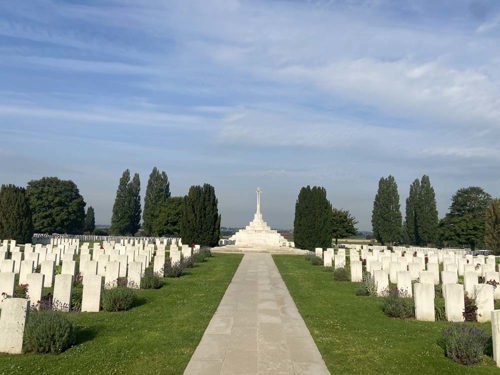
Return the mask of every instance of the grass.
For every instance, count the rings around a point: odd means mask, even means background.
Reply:
[[[382,313],[382,301],[375,297],[355,296],[356,283],[334,281],[331,270],[327,271],[321,267],[314,267],[302,257],[281,255],[272,256],[329,369],[331,374],[491,374],[499,372],[491,358],[484,356],[481,363],[472,367],[462,366],[445,357],[443,348],[439,344],[442,328],[448,326],[448,322],[422,322],[414,320],[402,320],[389,318]],[[490,334],[491,328],[489,324],[476,324]]]
[[[140,301],[138,305],[127,312],[69,313],[69,317],[79,327],[78,344],[60,355],[39,355],[34,354],[14,355],[0,355],[0,374],[182,374],[189,361],[236,270],[243,255],[233,254],[217,254],[187,271],[185,275],[177,279],[165,279],[165,285],[159,290],[139,290],[138,294]]]

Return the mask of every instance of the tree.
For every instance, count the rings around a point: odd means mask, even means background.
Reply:
[[[132,209],[131,232],[134,236],[140,228],[141,212],[140,183],[139,174],[135,173],[129,187]]]
[[[58,233],[79,234],[83,233],[85,214],[85,203],[75,183],[70,180],[61,180],[56,177],[45,177],[39,180],[33,180],[28,183],[26,191],[32,213],[32,218],[35,232],[46,233]]]
[[[132,208],[130,202],[131,200],[129,194],[130,172],[127,168],[123,173],[119,181],[119,183],[112,212],[111,229],[111,235],[131,235]]]
[[[406,203],[405,230],[410,244],[422,246],[431,243],[435,243],[437,237],[438,215],[434,190],[431,184],[428,176],[424,175],[420,182],[417,178],[410,187],[409,197],[407,198]]]
[[[123,173],[120,179],[113,208],[111,227],[111,234],[116,235],[134,235],[140,228],[141,207],[140,198],[140,181],[139,176],[136,172],[131,182],[130,177],[130,172],[127,168]]]
[[[160,174],[158,169],[154,167],[149,177],[145,195],[143,218],[143,231],[146,236],[155,235],[160,235],[152,229],[159,227],[155,223],[160,214],[160,210],[164,205],[165,201],[170,197],[170,192],[169,183],[167,175],[163,170]]]
[[[437,239],[438,217],[438,213],[436,203],[435,193],[428,176],[424,175],[421,179],[416,208],[417,226],[417,244],[421,246],[431,244],[435,244]]]
[[[212,246],[217,246],[220,236],[220,224],[221,218],[218,212],[218,202],[216,197],[214,188],[207,183],[202,186],[191,186],[187,195],[184,200],[184,205],[183,214],[181,222],[181,235],[183,243],[194,243]]]
[[[459,189],[452,198],[452,202],[449,211],[439,224],[439,233],[440,241],[446,245],[467,245],[473,250],[477,247],[483,245],[485,230],[485,214],[492,197],[478,186]]]
[[[2,185],[0,189],[0,238],[5,239],[13,239],[20,243],[30,243],[33,235],[33,230],[32,215],[26,195],[26,189],[12,185]]]
[[[92,206],[88,206],[85,218],[84,231],[92,233],[95,229],[95,214],[94,210]]]
[[[179,237],[181,234],[181,224],[184,207],[184,197],[170,197],[159,207],[158,216],[153,224],[152,231],[155,235],[160,236],[168,235],[169,236]]]
[[[485,244],[488,249],[492,250],[494,254],[499,255],[500,253],[500,199],[498,198],[490,201],[485,217]]]
[[[311,188],[309,185],[306,187],[302,187],[297,198],[295,209],[294,228],[294,241],[297,247],[304,249],[312,250],[316,247],[326,248],[332,246],[332,207],[327,198],[326,190],[322,187],[315,186]]]
[[[357,234],[357,230],[356,225],[358,223],[356,219],[346,210],[332,208],[332,235],[335,240],[336,246],[339,238],[346,238]]]
[[[386,179],[382,177],[379,181],[378,191],[375,198],[372,214],[372,225],[375,238],[382,244],[393,243],[400,240],[402,232],[402,216],[400,210],[399,196],[397,188],[397,185],[393,176],[389,175]]]
[[[406,200],[405,217],[405,224],[406,234],[408,238],[410,244],[418,244],[417,214],[417,210],[418,200],[420,189],[420,181],[416,178],[410,186],[409,196]]]

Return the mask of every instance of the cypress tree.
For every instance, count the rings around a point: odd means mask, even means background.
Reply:
[[[92,233],[95,229],[95,214],[94,210],[92,206],[88,206],[86,214],[85,219],[84,231]]]
[[[496,198],[491,200],[485,215],[485,244],[494,254],[499,255],[500,253],[500,199]]]
[[[420,181],[416,178],[410,186],[409,196],[406,200],[405,216],[405,220],[406,234],[408,238],[410,244],[417,244],[419,240],[418,236],[417,223],[417,207],[420,188]]]
[[[301,188],[296,202],[294,224],[294,241],[297,247],[312,250],[316,247],[330,247],[332,243],[332,236],[333,232],[332,227],[332,207],[326,196],[326,190],[322,187],[315,186],[311,188],[309,185],[306,187]]]
[[[372,227],[375,238],[382,244],[393,243],[400,240],[402,232],[402,216],[400,210],[399,196],[397,188],[397,185],[393,176],[389,175],[386,179],[382,177],[379,181],[379,185],[377,193],[375,197],[373,210],[372,213]]]
[[[217,246],[220,236],[220,227],[221,217],[218,212],[218,202],[216,197],[214,188],[208,184],[204,184],[203,187],[199,186],[191,186],[187,195],[184,200],[184,210],[181,222],[181,235],[183,243],[194,243],[212,246]]]
[[[111,228],[111,234],[116,235],[128,235],[132,234],[131,228],[132,216],[132,206],[130,196],[130,191],[129,187],[130,181],[130,172],[127,168],[120,178],[112,213]]]
[[[20,243],[28,243],[32,241],[33,231],[32,214],[29,205],[25,189],[23,188],[12,185],[3,185],[0,189],[0,238],[5,239],[13,239]]]
[[[417,239],[416,243],[421,246],[431,244],[435,244],[437,239],[438,217],[438,212],[436,206],[436,202],[435,193],[428,176],[424,175],[421,179],[416,208],[417,228]]]
[[[155,224],[160,214],[160,210],[170,196],[170,192],[169,183],[167,175],[163,170],[160,174],[158,169],[154,167],[149,177],[145,195],[143,215],[143,231],[146,236],[155,235],[160,235],[152,229],[159,226]]]
[[[135,235],[140,228],[141,213],[142,213],[141,209],[140,190],[140,183],[139,174],[135,173],[133,178],[129,186],[129,191],[131,202],[132,207],[131,230],[131,234]]]

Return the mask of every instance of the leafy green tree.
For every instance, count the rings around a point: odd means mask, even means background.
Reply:
[[[421,246],[436,242],[438,225],[438,213],[436,205],[435,193],[428,176],[424,175],[420,182],[417,178],[410,187],[409,196],[406,201],[405,231],[408,238],[408,243]]]
[[[326,248],[332,246],[332,206],[327,197],[326,190],[322,187],[315,186],[311,188],[309,185],[306,187],[302,187],[297,198],[295,209],[294,228],[294,241],[296,246],[300,248],[312,250],[316,247]]]
[[[155,235],[159,235],[153,228],[161,227],[161,224],[157,225],[156,222],[160,214],[160,209],[165,206],[164,203],[170,196],[170,192],[169,183],[167,175],[164,171],[160,172],[156,167],[154,167],[149,177],[145,195],[143,218],[143,231],[146,236]]]
[[[499,255],[500,253],[500,198],[495,199],[491,200],[485,215],[485,244],[494,254]]]
[[[405,233],[408,238],[410,244],[416,245],[418,242],[417,214],[418,199],[420,190],[420,181],[416,178],[410,186],[409,196],[406,200],[405,219]]]
[[[378,191],[375,198],[372,214],[372,225],[375,238],[382,244],[393,243],[401,239],[402,233],[402,216],[400,210],[399,196],[397,188],[397,185],[393,176],[389,175],[386,179],[382,177],[379,181]]]
[[[452,203],[447,214],[439,223],[439,237],[441,242],[446,246],[455,245],[464,245],[468,246],[473,250],[477,247],[483,245],[485,230],[485,214],[492,197],[478,186],[459,189],[452,198]]]
[[[92,233],[95,229],[95,214],[94,210],[92,206],[88,206],[85,218],[84,231],[87,232]]]
[[[26,189],[12,185],[2,185],[0,189],[0,239],[13,239],[20,243],[30,243],[33,235],[33,230],[32,215],[26,195]]]
[[[132,235],[135,235],[140,228],[141,213],[142,213],[141,209],[140,188],[140,183],[139,174],[135,173],[133,178],[129,186],[132,209],[132,213],[131,230]]]
[[[58,233],[79,234],[83,233],[85,214],[85,203],[75,183],[70,180],[61,180],[56,177],[45,177],[39,180],[33,180],[28,183],[26,190],[32,214],[32,218],[35,232],[46,233]]]
[[[218,212],[218,202],[216,197],[214,188],[207,183],[202,186],[191,186],[188,193],[184,200],[184,210],[181,222],[181,236],[183,243],[194,243],[211,246],[217,246],[220,236],[220,224],[221,218]]]
[[[356,235],[357,231],[356,224],[358,223],[356,219],[352,216],[348,210],[345,210],[333,208],[332,211],[332,227],[333,231],[332,235],[335,240],[335,243],[337,246],[339,238],[345,238]]]
[[[184,197],[168,197],[159,208],[158,216],[153,224],[152,231],[156,236],[170,236],[179,237],[181,234],[181,223],[184,210]]]
[[[130,177],[130,172],[127,168],[123,173],[120,179],[113,208],[111,227],[111,234],[116,235],[134,235],[140,228],[141,209],[140,196],[140,181],[139,176],[136,172],[131,182]]]

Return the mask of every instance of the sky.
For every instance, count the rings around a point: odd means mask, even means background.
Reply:
[[[172,195],[185,195],[191,185],[212,184],[216,189],[223,226],[244,226],[254,217],[257,186],[264,190],[261,197],[263,218],[274,228],[292,228],[295,204],[301,186],[324,186],[334,207],[350,210],[359,222],[359,230],[371,230],[371,212],[380,177],[392,175],[398,184],[402,213],[412,180],[427,174],[434,188],[440,217],[446,214],[453,194],[462,187],[480,186],[493,196],[500,197],[500,2],[495,0],[372,0],[320,1],[278,0],[164,0],[0,1],[0,184],[26,185],[28,181],[48,176],[74,180],[88,205],[94,206],[97,224],[109,224],[119,178],[125,169],[140,174],[143,196],[150,172],[155,166],[168,174]]]

